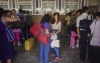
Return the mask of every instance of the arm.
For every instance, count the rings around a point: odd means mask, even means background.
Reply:
[[[50,34],[48,29],[46,29],[46,33],[49,34]]]
[[[4,17],[7,22],[14,22],[18,20],[19,19],[15,18]]]
[[[79,39],[80,37],[80,29],[81,28],[77,27],[77,33]]]
[[[80,38],[80,30],[79,25],[80,19],[78,17],[76,20],[76,24],[77,30],[76,28],[77,32],[78,38]]]

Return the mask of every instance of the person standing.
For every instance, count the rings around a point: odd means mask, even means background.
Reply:
[[[96,20],[94,20],[92,24],[90,26],[92,37],[92,38],[90,42],[90,56],[89,54],[90,58],[89,56],[90,60],[90,63],[100,63],[100,33],[99,35],[100,31],[100,12],[96,13]]]
[[[13,58],[14,54],[14,52],[13,43],[9,41],[8,40],[6,33],[5,27],[6,29],[6,27],[4,23],[6,22],[4,21],[9,22],[13,22],[19,20],[16,18],[12,18],[5,16],[2,15],[5,14],[4,11],[4,9],[0,8],[0,63],[2,63],[3,60],[7,60],[7,63],[11,63],[11,59]]]
[[[80,48],[80,59],[83,61],[85,61],[85,54],[87,42],[88,31],[85,29],[80,28],[80,20],[87,19],[88,15],[88,7],[86,6],[85,5],[82,9],[82,13],[83,11],[82,15],[79,16],[76,21],[76,24],[78,37],[80,40],[80,46],[79,44]],[[89,20],[90,20],[90,19],[89,18]]]
[[[13,30],[15,37],[14,42],[13,40],[13,44],[15,47],[15,43],[18,42],[18,46],[23,45],[20,43],[20,39],[21,29],[13,29]],[[16,10],[14,9],[11,10],[12,14],[11,17],[14,18],[18,18],[19,19],[17,15],[16,14]]]
[[[49,40],[48,44],[44,44],[41,42],[39,42],[40,49],[39,52],[39,59],[40,63],[49,63],[49,59],[48,55],[49,57],[50,46],[50,42]],[[51,19],[51,16],[47,14],[45,14],[42,18],[41,23],[45,28],[46,29],[46,33],[49,34],[50,34],[50,24],[49,23]]]
[[[51,26],[52,34],[55,35],[55,33],[58,37],[59,32],[60,34],[61,28],[61,23],[59,17],[59,13],[57,12],[53,14],[53,19],[51,21]],[[52,52],[51,56],[55,56],[57,57],[53,60],[56,61],[60,60],[59,48],[58,47],[54,47],[53,49],[52,47]]]

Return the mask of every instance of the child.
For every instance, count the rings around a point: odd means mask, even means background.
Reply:
[[[74,32],[76,31],[71,31],[70,43],[70,47],[75,48],[74,44],[75,46],[75,37],[78,35]]]

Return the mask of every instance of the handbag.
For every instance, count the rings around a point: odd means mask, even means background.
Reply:
[[[6,33],[8,40],[9,42],[10,40],[10,42],[14,40],[15,37],[13,31],[12,30],[4,18],[3,18],[5,26],[6,26],[5,31],[6,29]]]
[[[46,34],[45,29],[43,25],[40,23],[38,22],[36,23],[31,27],[30,32],[31,33],[35,36],[33,37],[36,37],[40,42],[44,44],[48,44],[48,43],[50,40],[50,35],[48,34]]]
[[[90,24],[91,26],[92,20],[88,20],[88,15],[87,18],[79,21],[81,22],[80,23],[79,22],[80,26],[81,29],[85,29],[89,28]]]
[[[20,29],[25,28],[25,23],[20,21],[15,21],[17,22],[12,22],[12,28],[15,29]]]

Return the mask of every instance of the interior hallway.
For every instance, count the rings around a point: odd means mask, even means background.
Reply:
[[[79,58],[79,49],[77,48],[73,49],[69,47],[69,42],[67,38],[68,37],[62,36],[61,36],[58,38],[62,41],[60,41],[61,48],[60,46],[61,60],[57,62],[55,62],[52,60],[55,58],[50,57],[50,61],[53,63],[81,63],[80,59]],[[15,52],[16,52],[15,56],[13,60],[13,63],[39,63],[38,57],[39,45],[37,40],[35,40],[35,47],[31,50],[30,51],[26,51],[24,50],[24,46],[19,46],[21,47],[16,46],[15,48]],[[89,63],[87,61],[84,63]]]

